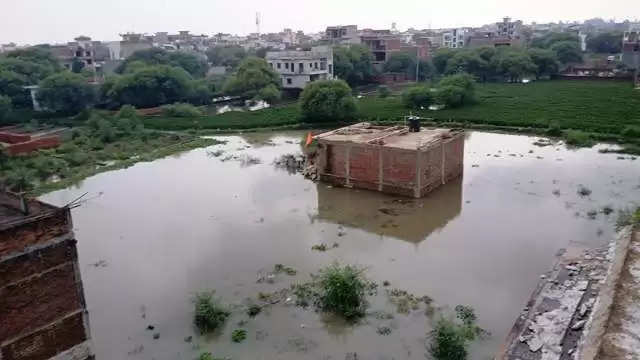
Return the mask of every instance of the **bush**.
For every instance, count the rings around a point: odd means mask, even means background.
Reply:
[[[93,88],[87,83],[85,78],[80,75],[69,72],[62,72],[50,76],[44,79],[39,85],[40,87],[37,93],[37,98],[42,107],[50,111],[68,114],[76,114],[91,105],[95,99],[95,94]]]
[[[319,293],[318,302],[319,306],[322,310],[332,312],[342,316],[348,319],[352,319],[363,316],[367,305],[365,295],[370,285],[363,276],[363,271],[355,267],[348,265],[342,267],[336,264],[333,264],[321,271],[319,279]]]
[[[456,324],[451,320],[442,318],[437,322],[432,334],[432,342],[429,349],[430,354],[437,360],[465,360],[467,357],[467,350],[466,339]]]
[[[9,171],[3,172],[4,179],[3,180],[6,186],[11,190],[17,192],[27,191],[33,188],[33,183],[37,175],[35,170],[24,167],[19,167]]]
[[[562,131],[558,122],[556,121],[551,121],[548,128],[545,132],[547,136],[559,137],[562,136]]]
[[[378,96],[381,98],[387,98],[391,93],[388,87],[383,85],[378,88]]]
[[[277,87],[272,84],[269,85],[261,89],[258,93],[257,98],[271,104],[281,99],[281,93],[280,91]]]
[[[9,96],[0,95],[0,123],[4,122],[8,119],[10,114],[12,110],[12,103],[11,98],[7,97]]]
[[[233,331],[232,334],[231,338],[233,342],[238,343],[239,343],[245,340],[246,339],[247,331],[243,329],[237,329]]]
[[[636,138],[640,137],[640,126],[630,125],[628,126],[627,126],[622,130],[621,135],[628,138]]]
[[[475,80],[471,75],[464,73],[459,73],[454,75],[446,76],[439,82],[438,87],[443,93],[442,97],[444,97],[446,101],[449,96],[453,96],[449,100],[450,102],[459,106],[471,103],[475,101]],[[456,87],[459,89],[454,89],[450,87]]]
[[[464,89],[458,86],[448,85],[439,88],[436,95],[437,102],[451,108],[455,108],[460,107],[464,105],[465,93]]]
[[[577,146],[582,147],[588,147],[593,145],[593,140],[589,134],[585,132],[578,130],[567,130],[565,133],[565,142],[569,145]]]
[[[196,117],[202,116],[203,114],[198,108],[190,104],[184,103],[175,103],[171,105],[166,105],[162,106],[162,110],[164,115],[170,117],[179,117],[183,118]]]
[[[300,107],[304,119],[311,122],[330,122],[350,120],[355,118],[357,111],[356,105],[352,95],[351,89],[347,83],[341,80],[324,80],[313,82],[307,85],[301,94]]]
[[[202,335],[215,330],[225,322],[230,315],[230,312],[224,308],[214,296],[215,291],[197,293],[194,298],[194,323]]]
[[[411,108],[415,109],[426,108],[432,104],[434,100],[434,94],[429,87],[423,86],[417,86],[409,88],[403,92],[402,96],[402,100],[405,107]]]
[[[117,114],[117,117],[121,119],[137,119],[138,115],[134,106],[127,104],[121,107]]]

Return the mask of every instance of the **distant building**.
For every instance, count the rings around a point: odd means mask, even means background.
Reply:
[[[455,28],[442,34],[442,46],[449,48],[461,48],[465,46],[467,39],[469,35],[469,30],[465,28]]]
[[[511,17],[504,17],[502,22],[496,22],[497,28],[497,36],[501,37],[514,38],[519,38],[521,34],[520,32],[522,27],[522,21],[518,20],[519,21],[511,21]]]
[[[310,82],[318,80],[328,80],[333,79],[333,52],[331,48],[327,46],[314,47],[309,51],[272,51],[266,53],[266,60],[274,70],[280,75],[282,82],[282,87],[286,89],[302,89]]]
[[[624,32],[623,38],[622,55],[622,61],[627,67],[636,69],[636,68],[640,67],[640,29],[636,29]]]
[[[1,44],[0,47],[0,53],[3,53],[13,51],[19,48],[18,47],[15,43],[9,43],[7,44]]]
[[[357,25],[346,25],[344,26],[331,26],[327,27],[323,40],[324,40],[331,44],[360,44],[360,37],[358,32]]]
[[[388,61],[392,53],[401,51],[402,41],[400,37],[392,34],[389,30],[363,30],[361,37],[361,42],[369,48],[372,54],[373,58],[372,64],[379,70],[381,70],[385,62]]]
[[[153,39],[138,33],[128,33],[124,34],[120,34],[122,41],[113,41],[106,44],[109,50],[109,60],[123,60],[132,55],[135,51],[153,48]]]

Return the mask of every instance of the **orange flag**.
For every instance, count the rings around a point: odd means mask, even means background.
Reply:
[[[307,135],[306,142],[305,146],[307,147],[312,143],[313,139],[310,131]]]

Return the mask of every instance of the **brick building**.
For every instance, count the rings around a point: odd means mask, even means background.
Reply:
[[[5,360],[81,360],[93,358],[89,330],[88,318],[81,281],[70,211],[68,207],[58,208],[36,200],[27,200],[15,194],[0,192],[0,359]]]
[[[316,135],[319,150],[316,164],[320,180],[341,186],[361,188],[419,198],[441,185],[461,176],[463,171],[464,131],[437,129],[414,132],[403,126],[388,127],[371,125],[367,123],[359,123],[344,128]]]

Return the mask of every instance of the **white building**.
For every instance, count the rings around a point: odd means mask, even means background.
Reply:
[[[466,40],[469,34],[469,30],[464,28],[455,28],[442,34],[442,46],[450,48],[461,48],[465,46]]]
[[[333,79],[333,52],[331,47],[325,46],[314,47],[309,51],[283,51],[267,52],[266,59],[274,71],[281,75],[282,87],[286,89],[302,89],[310,82],[318,80],[329,80]]]
[[[496,22],[497,28],[497,35],[502,37],[509,38],[519,38],[522,26],[522,21],[518,20],[519,21],[511,21],[511,17],[504,17],[502,22]]]

